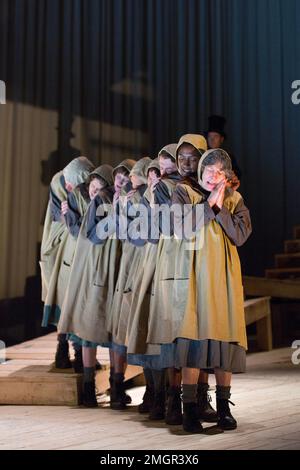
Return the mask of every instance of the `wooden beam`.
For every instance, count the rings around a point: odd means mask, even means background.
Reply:
[[[244,291],[246,296],[270,296],[275,298],[296,299],[300,299],[300,285],[299,281],[288,280],[272,279],[257,277],[248,276],[244,276],[243,279]]]

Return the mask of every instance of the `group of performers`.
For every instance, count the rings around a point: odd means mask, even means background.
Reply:
[[[97,345],[108,347],[110,356],[110,407],[121,411],[132,401],[124,387],[124,375],[127,364],[143,366],[146,384],[143,401],[138,408],[139,413],[148,413],[151,420],[164,420],[169,425],[181,425],[187,433],[202,433],[202,421],[215,422],[224,430],[236,429],[237,423],[229,408],[232,373],[244,373],[247,344],[241,271],[237,247],[245,243],[251,232],[250,215],[237,188],[239,184],[230,156],[221,148],[207,150],[207,141],[203,135],[185,134],[176,143],[165,145],[155,158],[125,159],[113,168],[105,163],[96,168],[86,157],[76,158],[52,179],[41,250],[42,293],[44,304],[43,326],[55,324],[58,330],[58,343],[55,361],[58,368],[71,367],[68,340],[75,349],[74,369],[83,374],[82,404],[88,407],[96,407],[95,370],[100,367],[96,360]],[[211,406],[208,379],[210,374],[216,374],[216,410]],[[141,213],[145,214],[146,229],[141,228]]]

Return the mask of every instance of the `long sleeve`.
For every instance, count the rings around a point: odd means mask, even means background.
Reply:
[[[174,233],[178,238],[189,239],[205,224],[208,224],[211,220],[215,219],[215,213],[210,207],[207,201],[199,203],[193,204],[185,187],[179,184],[175,189],[172,196],[172,204],[175,209],[175,205],[178,205],[178,208],[172,212],[172,228]]]
[[[243,199],[241,198],[236,206],[233,215],[224,205],[215,217],[222,227],[224,231],[230,240],[237,246],[242,246],[246,241],[252,232],[252,228],[249,210],[247,208],[244,203]]]
[[[151,232],[151,209],[148,200],[143,196],[138,203],[139,204],[138,208],[142,208],[138,215],[132,215],[128,214],[128,239],[134,246],[139,247],[143,246],[150,240]],[[129,212],[135,208],[135,204],[131,204],[129,200],[127,208]],[[133,236],[132,228],[134,225],[135,236],[133,239],[132,234]],[[143,229],[141,223],[145,224]],[[139,232],[140,236],[136,236]],[[136,220],[138,216],[139,220]]]
[[[153,244],[157,244],[159,242],[159,238],[161,234],[168,235],[172,235],[172,222],[171,217],[169,221],[171,232],[166,234],[166,232],[163,221],[166,222],[165,215],[161,211],[163,210],[163,206],[167,205],[169,208],[171,205],[171,198],[169,189],[162,179],[156,186],[153,195],[152,203],[147,205],[148,212],[149,216],[148,218],[149,222],[149,230],[148,241]],[[153,233],[151,235],[151,225],[153,229]]]
[[[167,186],[162,179],[156,186],[154,192],[154,203],[159,205],[166,204],[170,205],[171,203],[171,199],[169,191]]]
[[[78,207],[76,199],[73,193],[69,193],[68,196],[68,203],[69,209],[67,213],[65,215],[65,221],[68,229],[71,234],[74,238],[77,238],[79,233],[82,221],[83,218],[78,209]]]
[[[87,216],[87,232],[86,230],[87,237],[92,243],[97,244],[104,244],[108,237],[112,235],[115,231],[116,227],[115,228],[114,216],[113,211],[109,212],[103,210],[103,215],[97,214],[98,208],[104,204],[100,196],[96,196],[89,206]],[[98,236],[100,232],[103,233],[103,237]]]
[[[63,202],[59,199],[50,186],[50,197],[49,201],[51,214],[52,220],[56,222],[62,222],[61,209],[61,202]]]

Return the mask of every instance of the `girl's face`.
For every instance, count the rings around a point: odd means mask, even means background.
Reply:
[[[74,188],[74,185],[66,180],[65,181],[65,187],[67,191],[68,192],[72,192]]]
[[[89,186],[89,196],[92,201],[99,193],[102,188],[103,190],[104,184],[97,178],[93,178],[90,183]]]
[[[130,176],[130,179],[132,184],[132,188],[135,189],[136,189],[143,184],[143,182],[140,177],[134,174]]]
[[[148,177],[147,180],[148,186],[152,185],[152,184],[157,182],[158,179],[160,179],[160,177],[158,172],[159,171],[153,168],[154,169],[150,169],[148,173]]]
[[[177,172],[177,168],[176,164],[171,158],[167,158],[160,156],[159,158],[159,162],[160,172],[161,176],[165,176]]]
[[[221,163],[215,163],[217,164],[205,166],[203,172],[202,177],[202,181],[204,189],[210,192],[217,186],[220,182],[225,180],[225,173],[222,169]]]
[[[179,170],[180,174],[184,177],[193,175],[197,173],[198,164],[200,159],[200,155],[198,151],[190,144],[182,144],[178,151],[178,162]]]
[[[117,173],[115,176],[114,181],[114,185],[115,191],[120,192],[120,191],[129,181],[129,176],[121,173]]]

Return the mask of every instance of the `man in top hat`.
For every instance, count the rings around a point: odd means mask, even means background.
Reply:
[[[225,125],[226,121],[225,117],[218,115],[212,115],[208,117],[209,124],[208,129],[206,133],[207,142],[210,149],[222,148],[224,141],[226,138],[226,134],[224,130]],[[232,167],[235,174],[239,181],[241,178],[241,172],[239,168],[235,158],[232,154],[227,151],[231,158],[232,162]]]

